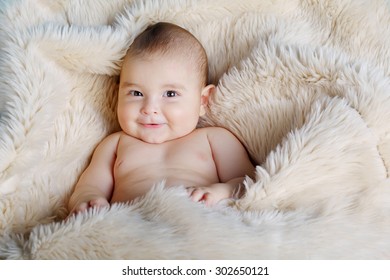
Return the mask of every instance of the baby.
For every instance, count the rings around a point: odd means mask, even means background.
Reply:
[[[156,183],[165,180],[167,186],[183,186],[187,188],[190,197],[194,202],[202,201],[207,205],[213,205],[221,200],[232,197],[239,189],[240,184],[246,175],[250,176],[254,175],[254,169],[245,149],[237,138],[227,130],[218,127],[196,128],[199,119],[205,112],[209,97],[215,89],[214,85],[207,84],[208,66],[206,53],[197,39],[187,31],[175,25],[167,23],[158,23],[148,28],[138,36],[130,47],[125,57],[120,77],[117,112],[118,120],[122,130],[107,137],[97,146],[89,165],[81,176],[69,201],[68,208],[71,214],[83,211],[90,207],[98,207],[107,206],[111,203],[131,201],[146,194]]]

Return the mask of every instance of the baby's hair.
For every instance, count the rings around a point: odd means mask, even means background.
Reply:
[[[208,73],[208,61],[206,52],[200,42],[188,31],[174,24],[163,22],[159,22],[159,23],[149,26],[146,30],[136,37],[129,49],[126,56],[134,57],[145,56],[153,54],[163,54],[161,55],[170,54],[180,54],[192,60],[198,67],[201,80],[203,85],[207,85]]]

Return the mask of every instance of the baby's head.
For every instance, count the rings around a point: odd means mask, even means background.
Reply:
[[[195,129],[199,118],[204,112],[204,108],[207,104],[208,98],[214,89],[214,85],[207,85],[208,71],[207,55],[201,44],[192,34],[178,26],[167,23],[159,23],[149,27],[134,40],[126,55],[121,72],[118,102],[118,119],[122,129],[125,133],[149,143],[160,143],[185,136]]]
[[[188,31],[176,25],[170,23],[160,22],[149,27],[136,38],[128,50],[125,60],[128,60],[134,58],[149,58],[152,56],[169,56],[174,59],[177,59],[191,63],[194,73],[198,75],[198,77],[194,76],[193,78],[198,78],[203,86],[207,85],[208,75],[208,62],[207,55],[203,47],[197,39]]]

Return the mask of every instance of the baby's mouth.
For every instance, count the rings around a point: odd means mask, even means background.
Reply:
[[[163,126],[163,124],[161,123],[147,123],[145,124],[141,124],[146,128],[159,128]]]

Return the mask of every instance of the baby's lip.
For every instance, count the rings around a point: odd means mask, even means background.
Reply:
[[[142,126],[148,128],[158,128],[164,125],[164,123],[158,122],[146,122],[141,123]]]

